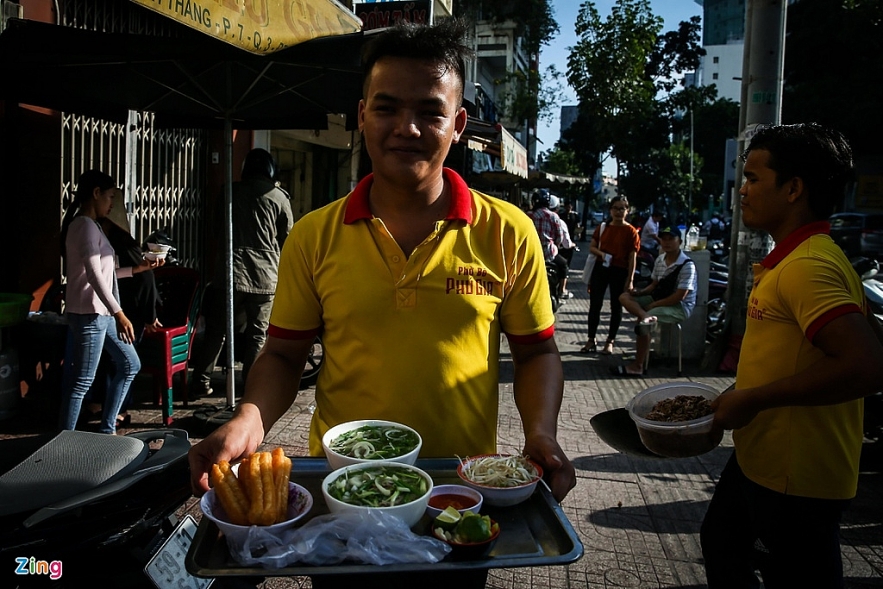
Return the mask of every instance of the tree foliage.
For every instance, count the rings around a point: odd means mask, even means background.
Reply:
[[[495,84],[504,84],[508,90],[502,96],[497,105],[502,117],[513,121],[534,120],[552,120],[554,108],[560,104],[559,98],[562,92],[561,74],[552,64],[541,73],[534,69],[523,72],[519,71],[508,73],[504,79],[495,80]]]
[[[584,174],[594,174],[607,152],[617,159],[620,187],[639,206],[645,206],[667,197],[682,202],[691,184],[697,189],[696,175],[703,159],[694,155],[694,178],[685,180],[680,162],[689,161],[680,145],[672,146],[674,121],[683,116],[686,100],[690,108],[696,109],[713,98],[713,91],[683,89],[683,74],[697,69],[704,51],[700,44],[700,20],[698,16],[680,23],[675,30],[662,33],[663,20],[652,13],[649,0],[616,0],[608,17],[602,20],[594,2],[588,1],[581,5],[575,26],[578,39],[568,58],[567,78],[579,100],[580,116],[574,128],[562,135],[564,147],[573,151],[577,160],[589,165]],[[679,135],[674,141],[681,142],[684,137]]]
[[[488,20],[498,22],[513,21],[516,25],[516,33],[525,38],[529,52],[538,53],[542,45],[548,44],[558,33],[559,29],[550,0],[453,0],[453,13],[475,21]]]

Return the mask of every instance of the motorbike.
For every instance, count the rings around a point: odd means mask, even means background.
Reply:
[[[636,263],[633,281],[634,288],[639,289],[643,288],[649,285],[651,281],[651,277],[657,254],[648,249],[641,247],[636,256]]]
[[[0,560],[7,564],[0,573],[3,587],[143,587],[147,588],[184,586],[205,589],[212,580],[191,577],[184,568],[183,561],[197,525],[189,514],[179,521],[175,514],[191,497],[187,456],[190,446],[186,430],[161,429],[116,436],[77,431],[0,440]]]
[[[562,299],[560,294],[561,286],[561,281],[556,263],[546,260],[546,272],[550,290],[552,310],[555,312],[559,309],[562,303]]]
[[[721,264],[727,264],[728,260],[728,250],[723,239],[716,239],[707,241],[706,249],[710,252],[710,261]]]
[[[862,280],[866,300],[870,310],[876,317],[879,322],[883,323],[883,285],[878,278],[880,267],[878,260],[862,257],[858,257],[850,260],[854,268]],[[883,390],[865,397],[864,416],[864,434],[869,440],[883,440]]]
[[[709,274],[708,291],[708,300],[706,308],[706,341],[710,343],[716,340],[722,334],[726,320],[726,292],[728,284],[728,268],[723,264],[716,262],[711,262]]]

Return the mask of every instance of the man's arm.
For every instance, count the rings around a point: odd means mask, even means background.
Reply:
[[[288,340],[269,336],[261,352],[251,368],[244,395],[231,420],[219,428],[190,450],[191,485],[195,494],[200,495],[208,490],[208,472],[212,465],[222,460],[235,460],[254,452],[274,424],[288,409],[297,397],[298,384],[314,339]]]
[[[715,425],[727,429],[736,429],[746,426],[761,411],[772,408],[787,406],[814,406],[836,404],[860,398],[878,392],[883,382],[883,348],[872,331],[865,317],[860,313],[849,313],[834,319],[818,331],[812,343],[826,354],[824,358],[798,374],[755,388],[734,390],[720,396],[713,405],[715,412]]]
[[[576,484],[574,468],[557,441],[557,421],[563,395],[563,370],[559,353],[553,337],[543,342],[534,344],[510,343],[515,372],[513,385],[516,405],[521,416],[525,439],[524,452],[541,465],[545,472],[545,478],[551,488],[553,496],[560,502]]]
[[[644,309],[648,311],[654,308],[674,306],[678,304],[685,299],[690,290],[686,289],[676,289],[674,293],[665,298],[653,301]],[[650,293],[642,293],[646,295]],[[649,290],[652,292],[653,288]]]

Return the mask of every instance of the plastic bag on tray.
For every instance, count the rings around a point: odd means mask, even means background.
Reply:
[[[279,534],[271,534],[256,526],[251,527],[247,536],[242,542],[228,543],[228,547],[234,560],[243,565],[270,568],[281,568],[298,563],[312,566],[331,565],[347,560],[358,563],[380,565],[408,563],[434,563],[445,557],[451,550],[449,545],[429,536],[421,536],[414,533],[399,519],[381,512],[370,511],[355,511],[317,516],[301,527],[287,530]]]

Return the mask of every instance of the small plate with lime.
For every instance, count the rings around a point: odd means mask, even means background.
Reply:
[[[468,511],[462,514],[452,507],[448,507],[432,521],[432,535],[449,544],[452,548],[451,556],[455,558],[470,559],[482,558],[488,555],[500,534],[499,524],[486,515],[481,515]]]

